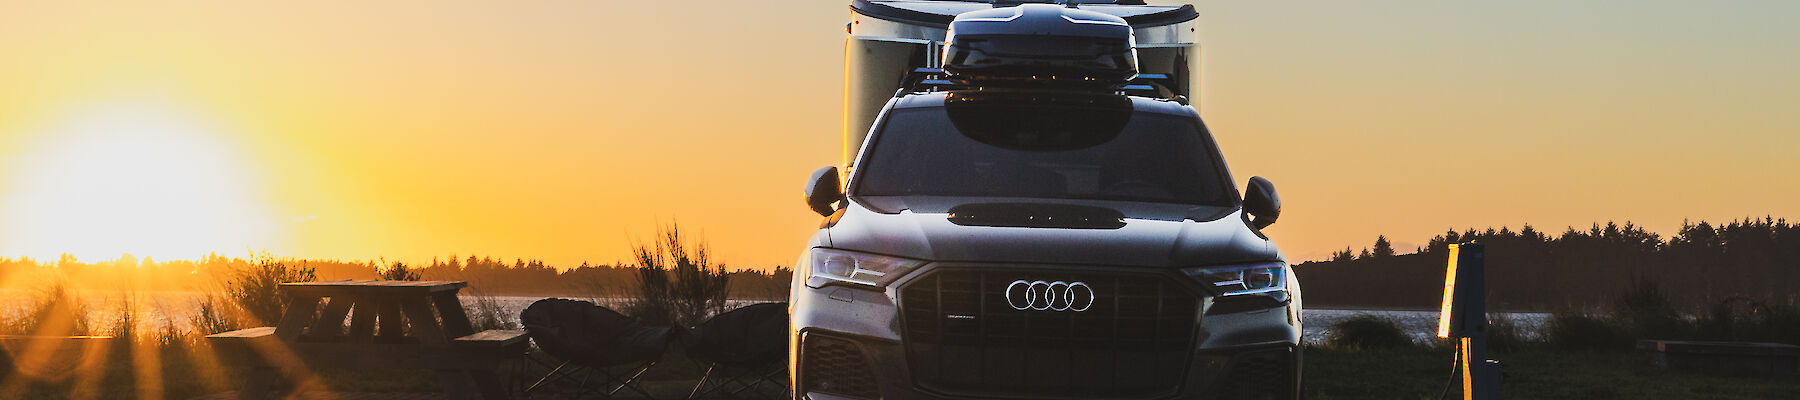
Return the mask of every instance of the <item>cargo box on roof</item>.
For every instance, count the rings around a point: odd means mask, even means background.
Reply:
[[[1123,84],[1138,76],[1132,29],[1122,18],[1107,14],[1048,4],[1026,4],[1013,7],[996,8],[967,12],[956,17],[950,26],[941,62],[943,70],[953,82],[976,86],[1061,86],[1106,87]]]
[[[920,1],[854,0],[850,3],[851,19],[847,26],[844,113],[844,165],[850,168],[880,110],[902,85],[904,78],[915,68],[942,68],[941,57],[951,22],[962,13],[1030,3],[1050,3],[1026,1]],[[1197,14],[1192,6],[1149,6],[1140,1],[1120,0],[1116,1],[1076,1],[1075,9],[1119,17],[1132,29],[1137,73],[1167,75],[1170,90],[1176,95],[1197,98],[1197,72],[1200,49],[1195,39]]]

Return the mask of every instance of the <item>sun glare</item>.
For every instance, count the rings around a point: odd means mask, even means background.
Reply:
[[[26,256],[53,261],[66,252],[84,261],[110,260],[124,254],[162,259],[193,259],[212,252],[231,255],[270,248],[276,225],[255,176],[243,155],[200,118],[164,104],[128,103],[94,107],[71,114],[52,129],[37,134],[25,147],[8,152],[4,181],[0,181],[0,256]]]

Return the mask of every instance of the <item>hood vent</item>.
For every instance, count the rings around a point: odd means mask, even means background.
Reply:
[[[1050,228],[1081,229],[1117,229],[1125,226],[1124,214],[1119,211],[1108,208],[1089,206],[1029,203],[977,203],[954,206],[949,211],[948,220],[956,225],[973,226]]]

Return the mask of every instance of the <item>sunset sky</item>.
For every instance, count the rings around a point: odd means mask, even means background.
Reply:
[[[718,258],[735,267],[790,265],[819,220],[800,200],[801,183],[812,169],[840,162],[842,57],[847,0],[766,2],[454,1],[312,2],[0,2],[0,257],[54,258],[65,251],[91,262],[127,253],[164,259],[265,250],[299,258],[422,260],[454,254],[543,259],[557,265],[624,260],[631,244],[673,220],[709,241]],[[1387,235],[1406,251],[1448,228],[1535,225],[1542,231],[1626,219],[1668,234],[1684,220],[1800,215],[1800,97],[1800,2],[1520,1],[1480,4],[1428,1],[1198,2],[1203,53],[1199,103],[1240,184],[1254,174],[1270,178],[1280,190],[1285,214],[1269,231],[1296,263]]]

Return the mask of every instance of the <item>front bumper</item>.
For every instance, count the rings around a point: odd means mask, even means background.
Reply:
[[[1003,391],[969,392],[946,391],[937,377],[916,377],[918,359],[909,359],[907,315],[901,308],[902,288],[923,277],[931,276],[935,266],[927,266],[881,292],[841,286],[800,287],[794,292],[792,321],[793,367],[797,397],[820,399],[859,398],[910,399],[1048,398],[1044,392],[1013,394]],[[1185,370],[1169,390],[1115,397],[1137,399],[1296,399],[1301,355],[1297,346],[1300,332],[1295,305],[1285,301],[1268,308],[1202,316],[1182,354],[1184,359],[1172,368]],[[1073,391],[1066,398],[1114,397]],[[1120,269],[1082,269],[1084,273],[1107,273]],[[1073,371],[1093,371],[1068,363]],[[910,354],[918,355],[920,350],[915,347]],[[1046,363],[1052,370],[1057,362]],[[942,373],[928,368],[927,373]]]

